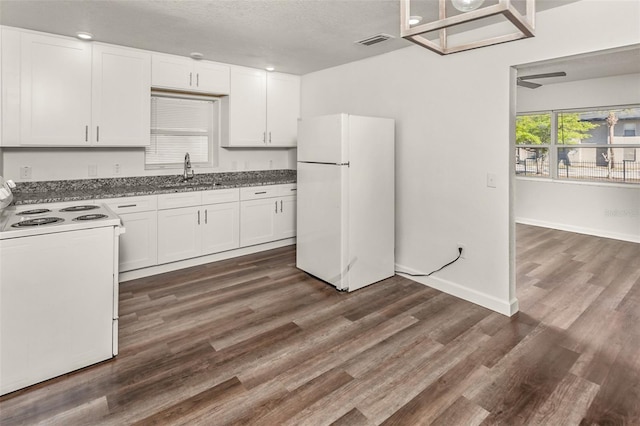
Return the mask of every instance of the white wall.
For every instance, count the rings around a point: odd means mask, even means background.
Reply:
[[[429,278],[419,280],[424,283],[507,314],[517,311],[514,277],[511,186],[513,177],[510,117],[514,116],[510,101],[514,81],[510,66],[640,42],[637,24],[640,18],[640,4],[636,1],[596,1],[584,0],[537,14],[536,38],[441,57],[418,46],[302,76],[302,117],[339,112],[390,117],[396,120],[396,259],[398,267],[407,270],[430,272],[451,260],[457,254],[456,243],[464,243],[468,249],[466,258]],[[486,184],[487,173],[495,174],[497,188],[488,188]]]
[[[20,166],[28,166],[32,167],[32,181],[72,179],[88,179],[88,165],[97,165],[98,177],[135,176],[170,174],[181,174],[183,169],[157,170],[144,170],[144,148],[139,148],[117,149],[119,148],[53,149],[29,148],[3,148],[0,152],[1,160],[0,169],[6,179],[12,179],[17,182],[25,180],[20,180]],[[229,171],[279,169],[295,169],[295,149],[229,149],[219,148],[219,167],[214,169],[210,168],[196,168],[196,173]],[[120,166],[121,174],[114,175],[114,166],[117,162]]]
[[[617,76],[576,81],[564,83],[544,85],[534,90],[521,87],[517,87],[517,113],[526,112],[547,111],[553,109],[565,109],[617,105],[640,104],[640,74],[628,74]]]
[[[515,186],[515,216],[517,222],[629,241],[640,242],[640,185],[610,185],[598,183],[578,183],[518,177]],[[535,90],[518,88],[517,99],[517,112],[525,112],[586,107],[594,107],[640,103],[640,73],[620,76],[579,81],[560,84],[546,85]]]

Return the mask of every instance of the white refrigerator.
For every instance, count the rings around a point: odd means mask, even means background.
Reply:
[[[302,119],[298,123],[297,175],[297,267],[302,270],[334,286],[339,290],[352,291],[385,279],[394,275],[394,119],[357,116],[344,114],[336,114]]]

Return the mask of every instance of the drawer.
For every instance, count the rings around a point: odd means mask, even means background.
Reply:
[[[286,184],[284,185],[268,185],[256,187],[249,187],[241,188],[240,193],[240,199],[244,201],[245,200],[279,197],[285,195],[295,195],[295,184]]]
[[[138,212],[153,211],[157,210],[157,195],[152,195],[150,196],[130,197],[114,198],[112,199],[96,200],[96,203],[105,203],[114,213],[118,214],[133,213]]]
[[[176,208],[196,206],[201,206],[202,195],[201,197],[202,192],[198,191],[191,191],[193,192],[188,192],[165,194],[158,195],[158,210],[162,210]]]
[[[216,204],[230,202],[235,202],[239,201],[240,195],[239,189],[235,188],[229,189],[204,191],[202,191],[202,205]]]
[[[281,196],[285,196],[294,195],[294,197],[297,193],[297,184],[285,184],[283,185],[277,185],[279,194]]]

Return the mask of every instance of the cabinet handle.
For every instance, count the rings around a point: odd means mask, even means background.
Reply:
[[[198,218],[198,225],[200,225],[200,211],[198,211],[198,216],[197,214]]]
[[[276,200],[275,202],[275,213],[277,214],[278,213],[277,202]]]
[[[259,192],[255,192],[254,194],[258,195],[261,194],[265,194],[268,192],[266,191],[263,191]]]
[[[209,223],[208,222],[208,209],[205,209],[205,224]]]
[[[199,87],[199,73],[197,73],[196,76],[197,77],[196,80],[196,86]]]
[[[267,144],[266,143],[266,132],[263,132],[263,143]]]
[[[190,81],[189,85],[192,86],[192,74],[190,71]]]
[[[135,207],[138,205],[136,204],[131,204],[127,205],[123,205],[117,206],[119,208],[128,208]]]
[[[272,141],[271,136],[271,132],[269,132],[269,143],[273,142]]]
[[[99,131],[99,126],[97,126],[96,134],[97,138],[97,142],[99,142],[99,134],[100,136]]]
[[[90,126],[86,125],[85,128],[85,142],[88,142],[88,127]]]
[[[297,191],[297,188],[292,188],[294,189],[290,189],[290,191]]]
[[[283,210],[283,202],[281,199],[280,204],[280,211],[282,214]]]

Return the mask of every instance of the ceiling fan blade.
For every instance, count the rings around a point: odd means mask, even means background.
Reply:
[[[533,89],[543,86],[540,84],[531,82],[523,81],[519,79],[517,81],[517,85],[520,86],[532,89]]]
[[[562,72],[555,72],[547,73],[517,77],[521,80],[541,79],[541,78],[562,77],[567,76],[566,72],[560,71]]]

